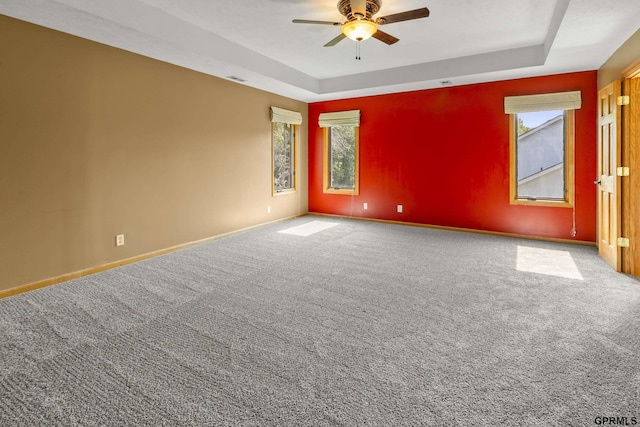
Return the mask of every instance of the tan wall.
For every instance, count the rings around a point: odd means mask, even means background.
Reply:
[[[598,83],[599,89],[603,88],[612,82],[621,79],[623,72],[636,61],[640,59],[640,30],[638,30],[632,37],[623,44],[599,70],[598,75]]]
[[[307,212],[307,104],[226,81],[0,15],[0,290],[7,289],[271,221]],[[271,105],[303,112],[304,123],[300,130],[299,181],[297,194],[273,197],[271,191],[271,126],[267,109]],[[125,234],[126,246],[115,247],[115,234]]]

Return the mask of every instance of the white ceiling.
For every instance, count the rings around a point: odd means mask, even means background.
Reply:
[[[457,85],[514,78],[598,69],[640,26],[640,0],[383,0],[379,16],[425,7],[432,11],[429,18],[385,25],[381,29],[399,38],[401,42],[388,46],[373,38],[361,43],[361,61],[355,59],[356,43],[346,39],[334,47],[324,48],[324,44],[340,33],[340,27],[317,25],[293,24],[292,19],[344,21],[333,0],[0,0],[0,13],[223,78],[233,76],[246,80],[244,84],[307,102],[438,87],[445,81]]]

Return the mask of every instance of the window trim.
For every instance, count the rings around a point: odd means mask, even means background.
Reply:
[[[271,175],[271,187],[273,196],[281,196],[291,194],[297,192],[298,184],[298,160],[297,162],[298,152],[299,125],[291,123],[281,122],[287,124],[288,124],[292,127],[293,135],[292,147],[293,151],[292,166],[292,188],[277,191],[275,187],[275,143],[274,138],[275,126],[275,122],[271,122],[271,158],[272,162]]]
[[[354,154],[354,159],[355,163],[354,168],[354,189],[342,189],[332,188],[330,185],[330,166],[329,162],[330,156],[330,145],[329,136],[330,138],[331,127],[323,127],[323,193],[329,194],[350,195],[359,195],[359,126],[354,126],[354,132],[355,143]]]
[[[565,207],[570,208],[574,206],[575,161],[575,110],[571,109],[565,110],[564,136],[565,140],[564,157],[565,181],[565,196],[564,200],[558,199],[546,199],[542,198],[534,200],[517,197],[517,113],[509,114],[509,120],[510,158],[509,170],[510,174],[509,180],[510,186],[510,204],[515,205],[540,206],[555,207]]]

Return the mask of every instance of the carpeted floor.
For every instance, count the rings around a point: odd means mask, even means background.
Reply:
[[[598,257],[595,248],[387,224],[308,216],[238,234],[218,241],[0,301],[0,426],[104,425],[344,426],[594,426],[600,417],[635,417],[640,424],[640,281],[614,272]]]

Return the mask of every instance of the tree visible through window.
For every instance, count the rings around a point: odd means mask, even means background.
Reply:
[[[276,193],[293,190],[295,189],[295,125],[278,122],[273,123],[273,191]]]
[[[325,128],[325,169],[324,174],[325,188],[325,192],[347,194],[358,194],[358,128],[355,126],[345,126],[339,125]]]
[[[337,189],[353,189],[355,185],[355,127],[347,126],[335,126],[331,128],[330,143],[330,149],[331,187]]]

